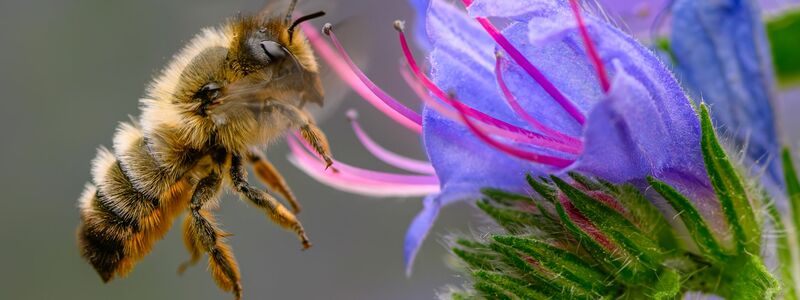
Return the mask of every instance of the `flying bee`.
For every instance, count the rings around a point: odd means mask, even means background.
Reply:
[[[211,274],[220,288],[241,298],[240,273],[230,248],[225,242],[226,233],[219,228],[209,210],[215,206],[221,190],[225,185],[265,212],[274,222],[296,234],[305,249],[311,246],[302,225],[294,215],[301,209],[282,177],[258,148],[290,130],[298,130],[303,139],[331,166],[332,159],[326,138],[303,107],[306,103],[323,104],[323,92],[316,61],[308,42],[296,25],[325,14],[321,11],[292,20],[291,16],[297,0],[293,0],[285,14],[263,12],[255,16],[237,17],[216,28],[205,29],[188,43],[152,82],[142,100],[139,120],[120,124],[114,136],[112,150],[101,147],[92,163],[91,180],[79,200],[81,223],[78,229],[78,241],[82,255],[96,270],[104,282],[129,273],[134,266],[169,229],[175,218],[188,210],[183,226],[183,238],[192,258],[178,270],[197,262],[203,254],[208,254]],[[259,178],[291,204],[292,213],[268,193],[251,185],[247,180],[244,163],[249,161]]]

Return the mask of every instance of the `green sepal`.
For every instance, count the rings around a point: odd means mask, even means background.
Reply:
[[[487,298],[492,299],[551,299],[553,298],[542,294],[536,290],[532,289],[533,286],[522,280],[498,273],[482,271],[477,271],[472,274],[476,280],[475,287],[484,294]]]
[[[529,259],[521,256],[515,249],[505,245],[497,243],[491,243],[489,246],[496,252],[498,253],[504,263],[514,269],[523,278],[531,284],[535,285],[540,292],[549,295],[558,295],[562,290],[557,283],[551,280],[547,274],[542,273],[542,270],[536,268]]]
[[[622,263],[624,261],[630,261],[633,259],[630,255],[619,250],[613,252],[608,250],[571,220],[562,204],[556,201],[556,210],[562,223],[563,223],[565,228],[577,238],[581,246],[589,252],[591,256],[601,263],[605,271],[612,274],[616,274],[621,278],[627,282],[635,281],[636,274],[633,272]],[[624,258],[619,257],[624,255]]]
[[[509,208],[501,208],[493,206],[486,201],[478,201],[476,205],[505,229],[512,233],[518,233],[526,231],[526,228],[533,227],[541,229],[544,232],[549,233],[554,230],[551,225],[547,223],[547,220],[526,212]]]
[[[749,299],[775,299],[781,290],[780,284],[766,268],[763,263],[760,257],[756,255],[746,254],[736,258],[736,263],[729,263],[724,270],[724,274],[722,280],[726,281],[728,287],[720,291],[727,299],[736,300],[740,299],[744,300]]]
[[[652,298],[658,300],[677,299],[681,292],[681,281],[682,279],[679,273],[673,269],[665,268],[659,275],[654,287],[653,288],[653,292],[651,295]]]
[[[734,246],[737,254],[750,253],[756,253],[760,252],[761,226],[757,221],[742,180],[729,160],[727,155],[717,139],[709,113],[708,109],[705,104],[700,104],[701,111],[700,115],[701,123],[701,148],[708,175],[728,224],[731,228],[734,239]]]
[[[496,266],[497,255],[491,251],[488,247],[482,244],[464,239],[460,239],[456,241],[456,245],[451,249],[455,255],[459,257],[463,261],[472,269],[495,270]]]
[[[491,188],[485,188],[481,190],[481,193],[490,199],[496,202],[507,206],[511,206],[515,205],[519,203],[529,204],[533,204],[535,202],[528,196],[517,194],[507,192],[502,190]]]
[[[609,275],[601,270],[595,265],[589,264],[581,257],[568,251],[534,239],[516,237],[514,236],[493,236],[495,242],[511,247],[524,254],[536,259],[540,263],[542,267],[546,268],[552,273],[560,276],[574,284],[580,289],[601,295],[605,294],[609,291],[609,287],[606,283]]]
[[[692,238],[704,256],[716,262],[724,262],[729,255],[724,251],[710,229],[703,217],[690,201],[672,187],[665,183],[652,177],[648,177],[647,179],[652,188],[664,198],[673,208],[678,214],[688,230]]]
[[[776,241],[776,252],[777,250],[779,264],[778,269],[780,271],[783,289],[783,299],[788,300],[798,300],[797,290],[794,284],[794,277],[792,269],[794,265],[789,238],[780,213],[775,206],[774,203],[768,203],[767,206],[768,212],[771,218],[774,229],[778,234]]]
[[[791,218],[794,229],[795,241],[800,241],[800,182],[793,161],[790,149],[785,147],[782,151],[782,164],[787,193],[791,214]],[[789,236],[785,235],[781,235],[778,239],[778,251],[779,259],[781,263],[780,267],[785,289],[784,294],[785,299],[800,299],[800,292],[794,284],[794,275],[792,269],[797,263],[796,259],[791,252],[791,244]],[[782,232],[793,233],[787,230],[786,226],[782,221],[780,213],[774,206],[774,204],[770,204],[768,207],[776,228],[776,232]]]
[[[541,181],[535,179],[530,175],[526,176],[527,181],[534,191],[535,191],[544,199],[550,203],[554,205],[558,201],[556,197],[557,196],[555,188],[552,187],[546,184],[543,178]]]
[[[782,164],[788,197],[791,210],[793,223],[797,236],[797,240],[800,241],[800,180],[799,180],[793,163],[790,151],[788,148],[784,148],[782,152]]]
[[[555,176],[551,179],[565,195],[570,199],[570,203],[598,229],[606,236],[615,242],[615,246],[623,248],[630,256],[631,260],[627,267],[638,273],[642,272],[653,271],[662,260],[662,254],[657,244],[642,232],[621,213],[588,195]],[[644,279],[644,274],[637,274],[638,279]],[[645,266],[640,266],[641,262]]]
[[[676,249],[680,247],[680,244],[673,228],[659,209],[632,185],[627,184],[614,188],[614,192],[615,197],[628,211],[637,225],[639,229],[649,236],[653,237],[662,249]]]

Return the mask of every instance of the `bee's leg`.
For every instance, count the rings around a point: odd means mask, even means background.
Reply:
[[[326,163],[326,168],[331,166],[333,162],[330,151],[329,144],[325,135],[313,122],[310,122],[300,126],[300,132],[302,136],[315,150],[323,159]]]
[[[267,159],[267,157],[260,151],[256,149],[250,149],[248,156],[249,161],[253,164],[253,168],[259,178],[273,190],[282,195],[291,206],[294,213],[296,214],[300,212],[301,208],[297,200],[281,174],[277,170]]]
[[[294,125],[298,127],[301,135],[326,162],[326,167],[330,167],[333,163],[328,141],[326,137],[319,127],[315,123],[312,117],[308,115],[305,111],[299,109],[293,106],[280,103],[272,103],[271,106],[281,111],[282,115],[291,121]]]
[[[241,290],[239,270],[229,246],[223,242],[226,233],[217,227],[211,214],[203,210],[203,206],[215,196],[220,187],[222,179],[216,172],[212,173],[199,181],[191,200],[190,207],[190,219],[185,229],[185,235],[193,237],[192,243],[186,243],[191,252],[196,251],[198,247],[208,253],[210,266],[212,275],[218,286],[225,291],[232,291],[237,299],[241,299]]]
[[[243,165],[242,157],[234,154],[231,159],[231,179],[236,190],[244,197],[260,208],[264,209],[272,220],[283,228],[294,231],[302,243],[303,249],[308,249],[311,245],[306,235],[302,225],[296,218],[294,214],[289,211],[268,193],[253,187],[246,181],[247,175]]]

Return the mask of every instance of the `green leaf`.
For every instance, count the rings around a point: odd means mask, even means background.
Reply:
[[[621,213],[600,201],[595,199],[557,177],[553,176],[552,179],[560,190],[569,198],[572,205],[594,225],[598,229],[605,235],[611,238],[617,246],[621,246],[632,255],[632,260],[628,267],[638,271],[645,271],[644,268],[640,268],[638,263],[643,263],[648,266],[648,269],[653,269],[662,261],[662,254],[658,245],[645,234],[643,233]]]
[[[766,27],[767,35],[770,41],[773,61],[778,80],[781,85],[790,85],[800,83],[800,58],[797,54],[800,49],[800,18],[800,10],[794,10],[776,18],[767,21]]]
[[[610,288],[605,284],[609,276],[596,266],[588,263],[578,256],[566,250],[558,248],[534,239],[523,238],[511,236],[495,236],[493,238],[496,242],[513,248],[520,252],[537,260],[543,267],[548,269],[552,274],[558,274],[571,282],[583,291],[590,291],[600,295],[606,294]]]
[[[676,271],[672,269],[664,269],[664,271],[660,273],[656,282],[653,288],[654,290],[653,294],[651,295],[653,299],[659,300],[674,299],[678,298],[681,292],[681,278],[680,274]]]
[[[703,217],[690,201],[672,187],[665,183],[652,177],[648,177],[647,179],[652,188],[662,196],[676,211],[687,228],[694,241],[697,245],[703,255],[716,262],[725,261],[728,256],[724,251],[712,233]]]
[[[748,199],[742,180],[730,162],[726,153],[719,143],[715,133],[708,109],[705,104],[701,104],[701,147],[708,175],[727,221],[733,232],[736,253],[756,253],[760,252],[761,226],[757,221],[752,207]]]

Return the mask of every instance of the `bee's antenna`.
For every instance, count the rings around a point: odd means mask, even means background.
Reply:
[[[319,11],[314,13],[300,17],[294,21],[288,29],[289,39],[290,44],[292,39],[295,27],[303,22],[320,17],[324,16],[326,12],[322,11]]]
[[[292,0],[290,3],[287,13],[285,17],[285,22],[283,23],[287,24],[291,21],[292,15],[294,11],[295,7],[297,3],[297,0]]]

